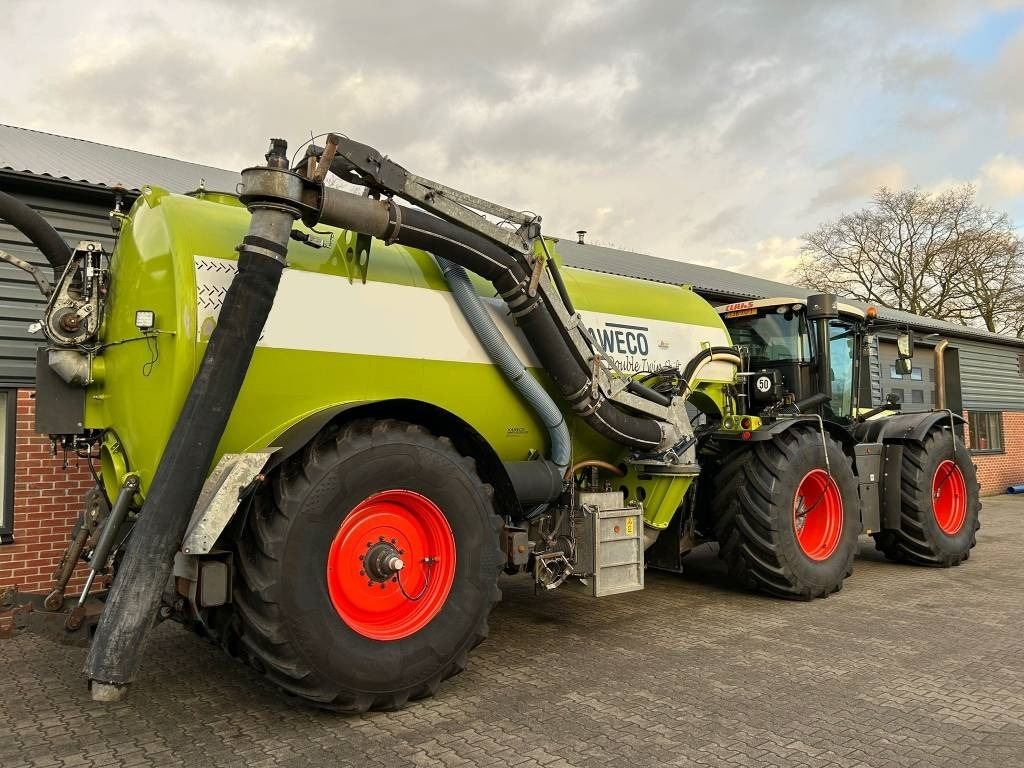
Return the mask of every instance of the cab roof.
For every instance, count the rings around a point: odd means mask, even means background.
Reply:
[[[790,297],[774,297],[773,298],[739,301],[717,306],[714,308],[722,317],[739,316],[732,313],[737,313],[752,310],[751,314],[762,309],[789,306],[795,308],[804,308],[808,300]],[[866,316],[864,310],[849,304],[838,302],[836,306],[841,315],[852,316],[863,320]]]

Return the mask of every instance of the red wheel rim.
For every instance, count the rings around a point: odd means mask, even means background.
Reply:
[[[342,620],[352,629],[364,637],[379,640],[398,640],[420,631],[435,617],[445,603],[454,580],[456,561],[455,543],[450,525],[441,510],[426,497],[408,490],[388,490],[373,495],[356,506],[341,523],[328,553],[326,578],[331,601]],[[399,571],[379,564],[385,561],[393,562],[395,556],[403,562]]]
[[[935,518],[941,530],[948,535],[954,535],[961,529],[966,518],[967,507],[966,482],[962,472],[954,461],[947,459],[939,464],[933,477],[932,488],[932,501]]]
[[[836,550],[841,537],[843,521],[843,503],[837,484],[824,469],[814,469],[807,473],[799,483],[794,497],[793,512],[797,542],[806,556],[815,561],[826,560]]]

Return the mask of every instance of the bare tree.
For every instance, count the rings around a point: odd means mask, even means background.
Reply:
[[[881,187],[867,207],[825,223],[806,235],[801,258],[793,272],[793,279],[803,285],[934,318],[982,325],[991,331],[1020,334],[1024,329],[1024,246],[1008,217],[976,202],[974,186],[964,185],[937,194],[914,189],[900,192]]]

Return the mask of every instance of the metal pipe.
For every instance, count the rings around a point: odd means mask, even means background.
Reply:
[[[944,410],[947,408],[946,401],[946,390],[945,367],[944,355],[949,343],[947,339],[942,339],[936,345],[934,349],[934,363],[936,395],[936,410]]]
[[[581,461],[573,465],[566,473],[565,478],[567,480],[571,479],[578,471],[585,468],[594,467],[603,469],[618,477],[625,477],[625,472],[617,466],[605,461],[592,459]]]

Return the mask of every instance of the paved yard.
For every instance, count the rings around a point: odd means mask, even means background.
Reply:
[[[114,706],[90,702],[81,673],[85,652],[25,636],[0,644],[5,674],[0,682],[0,765],[9,768],[36,766],[427,766],[438,765],[579,766],[1024,766],[1024,498],[998,497],[986,501],[978,547],[968,564],[942,572],[880,562],[867,539],[847,588],[826,600],[792,604],[735,591],[725,585],[717,559],[700,551],[684,577],[650,573],[643,593],[591,601],[563,590],[535,597],[525,580],[507,580],[489,640],[472,655],[469,670],[443,685],[438,696],[398,712],[346,717],[323,713],[279,696],[253,673],[173,624],[159,626],[129,701]]]

